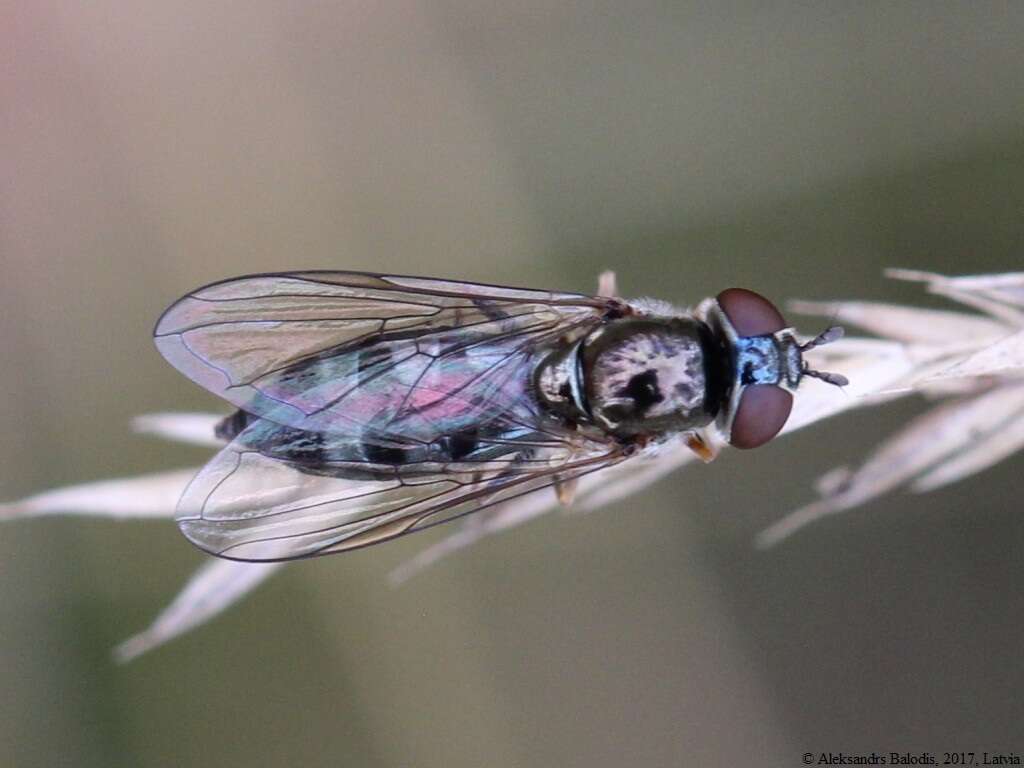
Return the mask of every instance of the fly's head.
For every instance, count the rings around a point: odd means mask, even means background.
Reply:
[[[746,289],[732,288],[703,303],[696,313],[708,326],[718,342],[719,364],[723,366],[723,389],[720,408],[715,419],[719,431],[736,447],[747,449],[761,446],[776,436],[788,420],[793,404],[793,393],[806,375],[837,386],[843,386],[848,382],[841,375],[817,371],[809,367],[803,356],[809,349],[840,339],[844,331],[838,327],[831,327],[811,341],[802,345],[777,308],[766,298]]]

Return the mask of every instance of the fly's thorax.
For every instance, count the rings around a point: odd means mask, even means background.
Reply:
[[[709,424],[716,415],[723,392],[721,351],[706,324],[691,317],[635,317],[612,320],[574,344],[552,352],[540,365],[535,379],[537,391],[542,403],[556,416],[591,424],[608,433],[625,438],[692,429]]]
[[[840,375],[814,370],[804,361],[803,352],[842,338],[842,328],[832,327],[810,341],[802,344],[775,305],[762,296],[746,289],[732,288],[704,301],[695,310],[695,316],[708,324],[713,336],[720,344],[728,364],[722,405],[715,421],[719,434],[737,448],[753,448],[765,444],[782,430],[792,410],[794,392],[807,375],[840,387],[847,381]]]

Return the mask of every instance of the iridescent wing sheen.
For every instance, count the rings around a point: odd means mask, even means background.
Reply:
[[[395,435],[412,436],[426,443],[452,429],[454,420],[466,428],[487,418],[495,403],[523,400],[525,362],[539,344],[595,327],[611,300],[583,295],[508,288],[422,278],[343,272],[301,272],[244,277],[211,285],[184,296],[163,314],[153,334],[161,354],[185,375],[245,411],[284,425],[310,431],[346,434],[360,432],[384,438]]]
[[[183,495],[178,510],[178,524],[187,538],[208,553],[233,559],[259,561],[290,559],[335,553],[370,545],[447,521],[530,492],[611,466],[627,458],[628,452],[616,443],[605,444],[568,434],[560,440],[539,433],[506,443],[482,437],[476,450],[458,460],[424,453],[401,465],[355,460],[359,450],[350,438],[320,433],[310,454],[292,442],[309,443],[309,432],[280,427],[261,420],[247,427],[200,472]]]

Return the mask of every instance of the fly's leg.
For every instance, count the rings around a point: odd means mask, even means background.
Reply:
[[[634,314],[633,308],[625,301],[619,297],[618,292],[616,272],[607,270],[599,274],[597,296],[606,300],[604,311],[604,316],[606,320],[616,319]]]
[[[556,479],[554,483],[554,490],[557,499],[562,506],[567,508],[571,506],[578,486],[578,477],[574,477],[566,480]]]
[[[715,443],[704,434],[698,431],[687,436],[685,443],[687,447],[691,450],[705,463],[709,463],[715,459],[719,453],[719,449]]]

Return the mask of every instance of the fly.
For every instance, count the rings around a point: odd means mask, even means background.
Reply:
[[[552,488],[568,504],[578,478],[621,463],[679,436],[705,460],[712,460],[723,441],[741,449],[761,446],[778,434],[791,412],[794,392],[807,375],[841,387],[843,377],[809,369],[802,353],[843,335],[836,326],[803,345],[772,303],[752,291],[733,287],[687,311],[651,300],[622,301],[607,279],[598,296],[503,287],[418,277],[323,271],[256,275],[219,282],[185,295],[164,313],[153,332],[158,350],[175,368],[239,409],[218,426],[217,435],[228,442],[191,482],[178,504],[177,523],[187,539],[211,554],[236,560],[275,561],[341,552],[395,538],[543,488]]]

